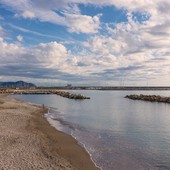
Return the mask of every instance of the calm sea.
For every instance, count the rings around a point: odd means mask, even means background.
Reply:
[[[135,101],[124,98],[125,95],[130,94],[158,94],[164,96],[170,96],[170,91],[71,91],[74,93],[81,93],[92,98],[89,100],[73,100],[54,95],[15,95],[16,98],[39,104],[44,104],[49,107],[49,112],[45,115],[51,124],[60,130],[71,135],[78,140],[79,143],[84,146],[91,156],[93,161],[104,170],[170,170],[170,104],[145,102],[143,101]]]

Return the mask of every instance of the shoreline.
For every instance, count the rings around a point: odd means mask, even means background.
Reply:
[[[47,108],[43,108],[39,106],[30,104],[19,100],[7,97],[7,95],[0,95],[0,126],[1,130],[0,135],[2,139],[0,142],[0,160],[1,168],[5,170],[10,169],[14,169],[13,170],[21,168],[22,169],[53,169],[70,170],[74,169],[89,170],[100,170],[95,165],[91,159],[89,154],[83,147],[78,144],[78,141],[71,136],[59,131],[55,128],[51,126],[45,117],[43,113],[47,112]]]
[[[57,126],[55,125],[56,121],[60,124],[61,124],[62,127],[63,125],[61,122],[61,120],[55,119],[55,122],[53,122],[54,120],[52,118],[48,117],[48,113],[45,113],[44,116],[50,125],[51,126],[53,127],[58,131],[67,135],[76,140],[77,144],[81,147],[87,152],[90,157],[91,160],[97,169],[98,168],[100,170],[101,170],[103,169],[99,167],[92,158],[92,156],[84,144],[76,139],[73,135],[68,132],[64,131],[57,129],[58,124]],[[49,111],[49,109],[46,105],[45,107],[47,108],[47,111]],[[33,104],[35,103],[30,103]]]

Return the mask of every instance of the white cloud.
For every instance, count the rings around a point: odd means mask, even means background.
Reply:
[[[68,52],[66,48],[63,45],[56,42],[51,42],[49,43],[42,43],[37,46],[32,47],[34,48],[29,49],[29,51],[39,64],[41,63],[43,65],[47,68],[51,68],[50,67],[54,68],[61,69],[65,62],[68,56]]]
[[[0,56],[0,65],[2,69],[3,66],[6,67],[11,64],[14,65],[20,61],[20,59],[22,60],[21,56],[26,52],[24,52],[25,48],[24,48],[19,45],[11,43],[8,43],[0,37],[0,47],[1,51]],[[3,75],[3,71],[1,70],[1,75]]]
[[[69,32],[84,33],[97,33],[100,27],[100,15],[97,15],[93,17],[85,15],[70,14],[66,14],[66,20],[68,24],[67,24]]]
[[[65,18],[59,15],[55,12],[53,10],[57,9],[56,4],[54,7],[56,8],[51,8],[53,7],[49,5],[53,2],[41,1],[37,2],[39,1],[20,0],[13,1],[7,0],[1,0],[3,4],[7,6],[8,7],[12,8],[16,14],[15,16],[18,17],[20,16],[24,18],[35,19],[37,18],[38,19],[41,21],[46,22],[52,22],[52,23],[64,25],[65,23]]]
[[[18,74],[17,69],[20,70],[21,67],[23,70],[26,74],[30,68],[31,71],[34,67],[35,71],[39,69],[41,69],[38,71],[42,71],[46,69],[52,69],[58,71],[64,71],[64,67],[65,63],[68,58],[68,52],[66,48],[63,45],[56,42],[44,43],[38,44],[40,45],[33,46],[26,48],[20,45],[21,44],[16,44],[8,43],[1,38],[0,39],[0,46],[1,50],[0,57],[0,65],[3,66],[12,67],[10,68],[16,67],[16,73],[17,73],[19,77],[20,75],[18,71]],[[41,77],[43,75],[40,75],[40,79]],[[8,71],[11,72],[11,70]],[[24,70],[28,70],[26,71],[24,71]],[[2,70],[1,73],[2,75]]]
[[[127,44],[122,41],[117,41],[119,40],[114,39],[111,37],[101,36],[102,35],[98,36],[94,36],[88,43],[84,43],[85,47],[87,47],[94,53],[95,53],[105,56],[111,55],[111,54],[116,56],[117,55],[121,53],[123,48],[125,48],[126,45]]]
[[[21,42],[23,41],[23,36],[19,35],[18,34],[17,39],[20,43]]]
[[[35,14],[32,12],[27,10],[22,13],[23,18],[28,18],[32,19],[35,18]]]

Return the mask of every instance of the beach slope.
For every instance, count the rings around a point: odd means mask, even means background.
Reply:
[[[31,170],[43,169],[44,170],[81,170],[93,170],[97,169],[91,160],[90,157],[83,147],[77,144],[77,141],[70,136],[58,131],[51,126],[44,117],[43,112],[48,111],[38,106],[29,104],[6,96],[7,95],[0,95],[0,154],[0,168],[4,170],[16,170],[20,169]]]

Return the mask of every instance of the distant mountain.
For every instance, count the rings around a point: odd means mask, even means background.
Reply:
[[[12,87],[21,88],[25,88],[36,87],[34,84],[25,82],[23,81],[19,81],[15,82],[0,82],[0,87]]]

